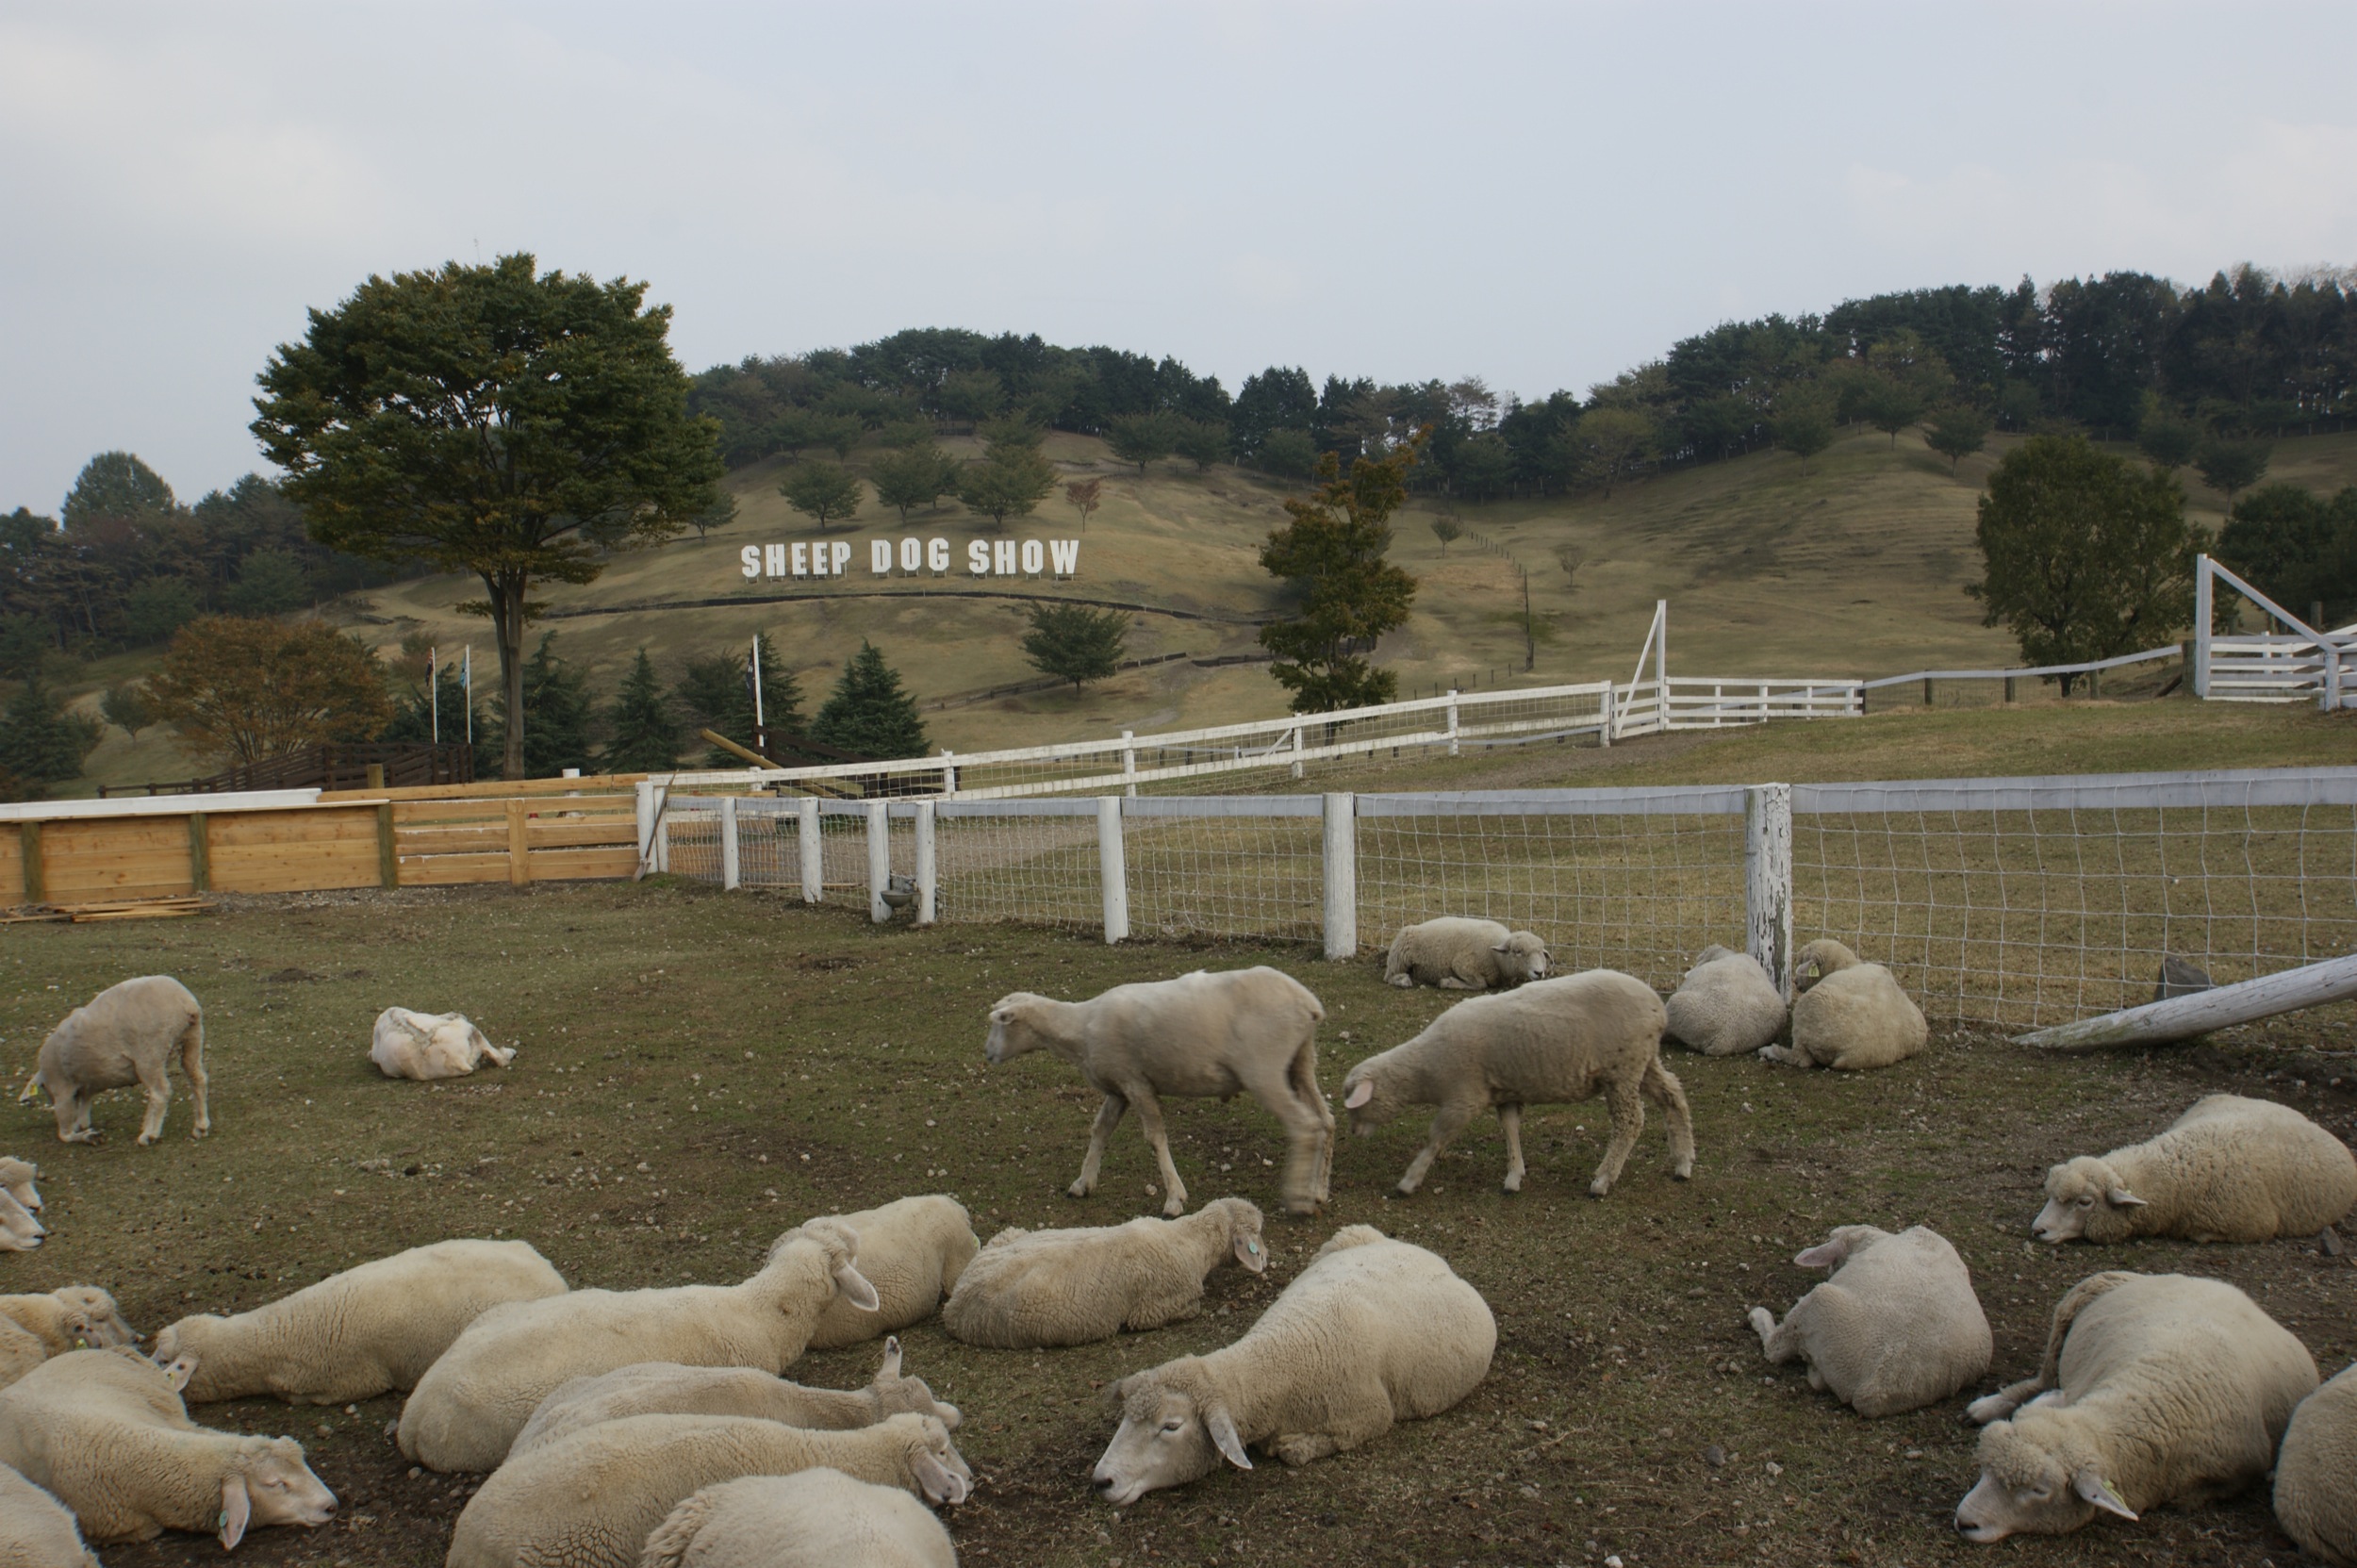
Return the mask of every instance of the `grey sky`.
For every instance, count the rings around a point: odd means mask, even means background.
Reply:
[[[2357,263],[2357,7],[1976,6],[1041,5],[31,5],[0,0],[0,505],[52,511],[91,453],[135,449],[190,499],[261,464],[245,428],[253,377],[271,349],[368,274],[528,248],[547,266],[642,278],[677,309],[673,343],[688,367],[864,339],[907,325],[959,325],[1176,355],[1228,384],[1272,362],[1390,379],[1476,373],[1525,396],[1589,386],[1725,317],[1809,310],[1877,289],[2137,268],[2199,281],[2223,264]]]

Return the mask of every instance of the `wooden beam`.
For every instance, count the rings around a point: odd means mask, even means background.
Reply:
[[[46,888],[41,855],[41,822],[37,819],[27,819],[20,823],[21,869],[24,901],[29,905],[46,902]]]
[[[2357,956],[2347,956],[2039,1031],[2018,1037],[2017,1043],[2067,1052],[2115,1047],[2170,1043],[2269,1016],[2357,996]]]
[[[379,867],[380,886],[387,889],[397,888],[400,883],[393,804],[389,801],[383,801],[376,806],[376,829]]]
[[[188,820],[191,890],[199,894],[210,891],[209,842],[208,817],[205,812],[191,812]]]
[[[527,802],[520,799],[512,799],[506,802],[506,819],[508,834],[508,859],[509,880],[512,885],[525,885],[531,882],[529,860]]]
[[[777,771],[786,771],[783,766],[709,729],[701,729],[698,734],[706,741],[757,767]]]

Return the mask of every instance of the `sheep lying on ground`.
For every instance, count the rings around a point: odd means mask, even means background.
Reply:
[[[2086,1526],[2100,1510],[2131,1520],[2156,1503],[2230,1492],[2265,1477],[2296,1406],[2317,1386],[2316,1363],[2300,1343],[2232,1285],[2200,1277],[2109,1272],[2082,1280],[2057,1305],[2040,1373],[1969,1406],[1970,1418],[1987,1424],[1979,1442],[1980,1479],[1957,1507],[1954,1527],[1971,1540],[1987,1543],[2016,1533],[2063,1534]]]
[[[75,1513],[88,1539],[100,1542],[152,1539],[166,1528],[218,1533],[224,1549],[234,1547],[250,1527],[325,1524],[335,1515],[336,1498],[307,1467],[301,1445],[290,1438],[243,1435],[200,1428],[189,1420],[174,1378],[130,1348],[74,1351],[49,1360],[0,1394],[0,1460],[52,1494]]]
[[[36,1184],[40,1174],[37,1164],[15,1157],[0,1157],[0,1188],[29,1213],[40,1214],[44,1205]]]
[[[1791,1047],[1764,1046],[1759,1053],[1767,1059],[1805,1067],[1821,1065],[1840,1070],[1867,1070],[1892,1065],[1920,1052],[1928,1041],[1927,1024],[1919,1007],[1906,996],[1887,967],[1863,961],[1845,946],[1830,939],[1818,939],[1802,948],[1794,962],[1795,984],[1803,988],[1791,1007]]]
[[[1948,1240],[1920,1225],[1897,1235],[1869,1225],[1834,1229],[1826,1242],[1799,1253],[1793,1261],[1804,1267],[1835,1269],[1833,1277],[1805,1294],[1778,1325],[1767,1308],[1753,1308],[1749,1316],[1771,1363],[1805,1360],[1812,1388],[1830,1388],[1836,1396],[1870,1419],[1911,1411],[1947,1397],[1986,1374],[1992,1355],[1992,1335],[1963,1262]]]
[[[1123,1378],[1108,1390],[1123,1410],[1119,1427],[1092,1475],[1098,1494],[1118,1509],[1150,1491],[1185,1484],[1215,1470],[1222,1457],[1240,1468],[1252,1468],[1244,1448],[1255,1442],[1292,1466],[1370,1443],[1400,1420],[1435,1416],[1461,1400],[1485,1378],[1496,1342],[1495,1321],[1480,1295],[1435,1254],[1360,1224],[1340,1230],[1241,1340],[1205,1356],[1184,1356]]]
[[[80,1348],[106,1348],[135,1344],[139,1336],[123,1316],[112,1295],[96,1286],[75,1285],[42,1294],[0,1296],[0,1317],[38,1336],[51,1356]]]
[[[1244,1199],[1228,1197],[1174,1221],[1141,1217],[1117,1227],[1030,1231],[1013,1228],[999,1232],[967,1267],[942,1315],[949,1335],[970,1345],[1007,1349],[1074,1345],[1109,1338],[1121,1329],[1148,1330],[1193,1314],[1200,1303],[1205,1275],[1230,1258],[1256,1275],[1266,1267],[1261,1210]]]
[[[24,1102],[44,1088],[52,1101],[61,1142],[95,1142],[99,1135],[91,1123],[91,1105],[99,1092],[138,1083],[146,1092],[146,1115],[137,1142],[148,1146],[160,1136],[171,1098],[167,1063],[175,1052],[195,1099],[194,1137],[208,1133],[207,1080],[203,1064],[202,1007],[185,986],[168,976],[147,976],[119,982],[72,1013],[48,1035],[39,1054],[35,1075],[19,1099]]]
[[[1155,1150],[1165,1190],[1164,1215],[1184,1213],[1186,1191],[1170,1156],[1160,1097],[1227,1097],[1247,1090],[1286,1126],[1289,1148],[1282,1187],[1288,1212],[1309,1213],[1327,1198],[1334,1119],[1317,1084],[1314,1034],[1326,1010],[1303,985],[1274,968],[1261,967],[1115,986],[1084,1002],[1063,1002],[1023,991],[1011,994],[993,1006],[985,1053],[995,1065],[1044,1048],[1079,1068],[1085,1081],[1104,1095],[1081,1169],[1068,1195],[1083,1198],[1094,1190],[1107,1143],[1128,1106],[1135,1103],[1144,1133]]]
[[[2199,1242],[2261,1242],[2283,1235],[2314,1235],[2357,1206],[2357,1158],[2337,1137],[2288,1106],[2230,1095],[2213,1095],[2200,1100],[2155,1138],[2096,1157],[2078,1157],[2049,1168],[2046,1184],[2047,1202],[2033,1225],[2034,1235],[2054,1245],[2077,1238],[2106,1246],[2144,1235],[2176,1236]]]
[[[874,1312],[863,1311],[849,1301],[835,1301],[821,1316],[808,1342],[811,1349],[840,1348],[906,1328],[931,1316],[980,1246],[965,1208],[947,1195],[906,1197],[874,1210],[831,1217],[858,1236],[854,1265],[875,1289],[880,1303]]]
[[[747,1417],[650,1414],[621,1418],[585,1428],[501,1465],[468,1504],[453,1531],[446,1568],[635,1568],[647,1539],[681,1502],[706,1487],[745,1477],[832,1468],[860,1480],[900,1488],[936,1504],[964,1501],[973,1477],[940,1421],[909,1413],[854,1431],[814,1431]]]
[[[11,1322],[0,1320],[0,1389],[17,1381],[48,1358],[51,1353],[39,1337]],[[0,1568],[5,1568],[6,1559],[0,1557]]]
[[[342,1404],[413,1386],[472,1321],[493,1306],[562,1295],[565,1279],[534,1249],[522,1241],[453,1240],[421,1246],[344,1271],[254,1311],[227,1317],[206,1313],[184,1318],[157,1333],[153,1354],[160,1364],[190,1357],[194,1366],[185,1395],[191,1403],[225,1400],[269,1394],[291,1403]]]
[[[1546,976],[1552,957],[1541,939],[1528,932],[1510,932],[1502,922],[1447,916],[1400,929],[1386,953],[1385,982],[1402,988],[1431,984],[1442,989],[1475,991],[1508,988]]]
[[[0,1251],[36,1249],[42,1245],[47,1233],[39,1219],[7,1192],[0,1190]]]
[[[1476,1113],[1496,1107],[1509,1156],[1504,1189],[1519,1192],[1525,1171],[1520,1138],[1520,1114],[1526,1104],[1579,1102],[1602,1093],[1613,1122],[1613,1133],[1589,1191],[1603,1197],[1617,1179],[1644,1125],[1643,1098],[1662,1105],[1669,1123],[1674,1178],[1689,1179],[1695,1155],[1691,1115],[1680,1082],[1663,1067],[1658,1054],[1666,1010],[1652,988],[1625,974],[1599,969],[1527,984],[1511,993],[1471,999],[1447,1010],[1411,1040],[1353,1065],[1344,1079],[1344,1105],[1359,1134],[1367,1135],[1411,1105],[1438,1104],[1426,1141],[1397,1184],[1403,1194],[1414,1192],[1432,1164]]]
[[[73,1513],[45,1491],[27,1480],[8,1466],[0,1465],[0,1568],[101,1568],[97,1559],[85,1548]]]
[[[2273,1508],[2280,1524],[2307,1554],[2344,1567],[2357,1563],[2357,1496],[2351,1495],[2350,1481],[2357,1477],[2357,1362],[2301,1401],[2292,1417],[2279,1450],[2273,1492]]]
[[[386,1077],[423,1081],[433,1081],[470,1075],[485,1059],[503,1068],[515,1058],[515,1049],[493,1047],[478,1028],[460,1014],[430,1015],[392,1006],[379,1015],[373,1029],[370,1059]]]
[[[1788,1011],[1774,982],[1755,958],[1715,945],[1705,949],[1666,1003],[1668,1035],[1707,1056],[1748,1054],[1772,1042],[1785,1026]]]
[[[401,1415],[397,1436],[404,1456],[435,1470],[487,1470],[497,1466],[542,1400],[566,1381],[649,1360],[782,1371],[803,1353],[812,1329],[836,1297],[874,1308],[877,1293],[851,1263],[858,1239],[840,1224],[821,1219],[781,1237],[759,1273],[736,1286],[687,1286],[631,1291],[586,1290],[493,1307],[469,1326],[419,1380]]]
[[[648,1538],[638,1568],[956,1568],[957,1557],[949,1534],[934,1515],[905,1491],[854,1479],[829,1467],[783,1476],[749,1477],[703,1488],[680,1504]]]
[[[640,1413],[753,1416],[802,1428],[846,1430],[875,1425],[899,1412],[931,1415],[954,1431],[962,1422],[957,1407],[936,1401],[923,1379],[901,1375],[902,1353],[898,1337],[887,1337],[882,1366],[867,1388],[845,1391],[809,1388],[752,1368],[687,1366],[672,1362],[639,1363],[564,1383],[543,1400],[508,1451],[510,1460],[592,1425]]]

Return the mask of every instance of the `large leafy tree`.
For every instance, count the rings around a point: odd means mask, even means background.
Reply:
[[[822,533],[831,521],[847,520],[856,514],[865,493],[860,481],[850,470],[834,464],[813,461],[797,464],[778,487],[791,508],[817,520]]]
[[[200,619],[180,630],[147,685],[154,717],[176,725],[184,747],[241,765],[320,743],[373,738],[394,715],[375,652],[315,619],[294,622],[217,616]]]
[[[668,347],[668,306],[643,307],[645,284],[537,271],[533,256],[519,253],[486,264],[371,277],[334,310],[312,310],[304,339],[278,347],[261,375],[255,431],[320,542],[383,560],[415,559],[478,576],[488,597],[466,607],[491,619],[503,673],[506,777],[524,776],[524,640],[536,583],[594,581],[617,550],[660,544],[720,503],[717,422],[688,415],[686,379]]]
[[[1319,712],[1387,701],[1396,693],[1396,674],[1375,668],[1368,657],[1383,634],[1405,623],[1416,591],[1415,578],[1385,558],[1393,538],[1388,518],[1407,499],[1407,477],[1425,443],[1421,435],[1380,458],[1355,458],[1346,476],[1333,453],[1324,455],[1316,471],[1321,486],[1310,499],[1289,498],[1284,504],[1293,521],[1273,530],[1260,555],[1265,570],[1290,584],[1299,598],[1294,612],[1263,627],[1259,641],[1277,656],[1271,674],[1290,691],[1294,712]]]
[[[1135,463],[1142,476],[1149,463],[1167,457],[1176,450],[1183,430],[1181,421],[1167,412],[1156,411],[1117,418],[1112,421],[1106,438],[1113,454],[1126,463]]]
[[[1029,662],[1042,672],[1072,683],[1077,691],[1089,681],[1107,678],[1117,672],[1126,648],[1126,635],[1131,619],[1120,610],[1096,611],[1079,604],[1032,604],[1028,611],[1030,628],[1020,643]]]
[[[2295,615],[2307,616],[2320,602],[2328,622],[2339,622],[2357,603],[2357,487],[2347,487],[2330,499],[2280,481],[2258,487],[2244,497],[2218,536],[2216,553],[2220,559]]]
[[[84,530],[101,520],[161,518],[180,510],[170,484],[135,454],[124,451],[111,451],[94,455],[81,470],[60,510],[60,520],[69,532]]]
[[[1983,449],[1990,429],[1990,421],[1983,411],[1970,404],[1953,404],[1937,412],[1926,426],[1924,436],[1926,445],[1936,452],[1951,457],[1953,473],[1956,471],[1962,456],[1974,454]]]
[[[888,760],[924,755],[931,749],[926,730],[915,704],[879,651],[864,641],[861,649],[848,663],[811,727],[810,737],[825,745],[871,758]]]
[[[904,526],[911,509],[932,506],[941,495],[956,488],[961,465],[935,446],[927,431],[924,442],[882,454],[872,463],[870,472],[881,504],[896,508]]]
[[[958,497],[971,511],[991,517],[995,527],[1003,528],[1008,518],[1029,516],[1056,487],[1060,474],[1053,463],[1035,450],[1002,444],[984,460],[964,466],[958,479]]]

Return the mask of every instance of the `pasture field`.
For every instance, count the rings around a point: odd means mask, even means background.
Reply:
[[[1479,1121],[1412,1199],[1389,1195],[1423,1133],[1420,1117],[1337,1146],[1331,1209],[1311,1222],[1277,1213],[1277,1125],[1251,1102],[1172,1102],[1173,1153],[1198,1200],[1234,1192],[1271,1211],[1269,1274],[1215,1273],[1201,1317],[1150,1334],[1039,1355],[972,1351],[927,1323],[905,1334],[910,1369],[963,1408],[977,1495],[948,1518],[968,1564],[1541,1563],[2145,1563],[2242,1564],[2292,1560],[2261,1494],[2063,1538],[1975,1548],[1952,1535],[1949,1513],[1976,1476],[1959,1402],[1868,1424],[1762,1361],[1743,1310],[1786,1307],[1819,1278],[1788,1260],[1836,1223],[1933,1224],[1966,1256],[1997,1335],[1991,1387],[2036,1365],[2052,1305],[2070,1282],[2105,1266],[2206,1272],[2237,1282],[2307,1344],[2328,1376],[2357,1354],[2357,1269],[2304,1240],[2245,1247],[2046,1248],[2026,1236],[2047,1163],[2148,1135],[2201,1094],[2226,1089],[2289,1101],[2348,1137],[2357,1123],[2357,1060],[2292,1018],[2183,1049],[2052,1059],[1984,1035],[1943,1033],[1914,1062],[1860,1079],[1672,1052],[1694,1107],[1701,1153],[1691,1184],[1670,1182],[1657,1113],[1610,1198],[1585,1197],[1605,1125],[1600,1102],[1534,1111],[1526,1191],[1506,1197],[1495,1121]],[[1080,998],[1117,982],[1266,961],[1302,978],[1327,1003],[1320,1074],[1331,1095],[1350,1063],[1419,1029],[1447,999],[1382,986],[1378,962],[1325,965],[1306,946],[1122,946],[1010,926],[875,929],[849,912],[653,879],[650,883],[232,899],[219,915],[175,923],[15,927],[0,944],[0,1070],[19,1084],[49,1026],[105,984],[146,971],[179,975],[206,1003],[215,1132],[197,1144],[179,1085],[163,1143],[139,1149],[133,1096],[101,1100],[101,1147],[57,1146],[47,1114],[8,1103],[5,1149],[40,1160],[54,1239],[38,1253],[0,1256],[0,1289],[105,1283],[146,1332],[188,1312],[249,1309],[356,1262],[445,1236],[525,1237],[579,1285],[641,1286],[744,1278],[776,1233],[808,1216],[933,1190],[957,1194],[985,1238],[1002,1225],[1102,1224],[1159,1210],[1152,1162],[1131,1119],[1117,1134],[1096,1196],[1067,1200],[1095,1098],[1052,1059],[983,1065],[983,1010],[1012,988]],[[1113,1428],[1099,1387],[1123,1373],[1235,1338],[1338,1225],[1362,1221],[1439,1250],[1493,1306],[1501,1342],[1489,1379],[1459,1409],[1297,1472],[1270,1461],[1113,1511],[1091,1498],[1086,1475]],[[206,1425],[296,1434],[344,1506],[331,1527],[254,1533],[239,1560],[378,1568],[438,1564],[471,1480],[410,1473],[383,1433],[400,1402],[387,1395],[345,1411],[252,1402],[197,1408]],[[365,1059],[372,1016],[389,1004],[468,1011],[518,1062],[443,1087],[382,1081]],[[110,1568],[214,1560],[215,1544],[186,1536],[105,1550]],[[810,1356],[793,1375],[837,1387],[866,1379],[874,1345]]]

